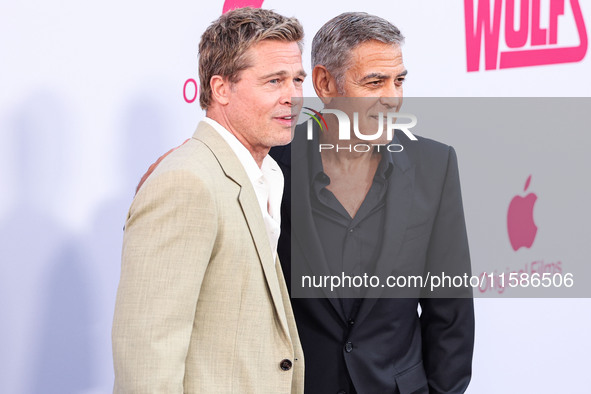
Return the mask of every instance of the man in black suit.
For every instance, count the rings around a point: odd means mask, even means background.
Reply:
[[[292,304],[306,360],[305,391],[312,394],[339,393],[463,393],[470,382],[474,334],[474,314],[472,298],[442,298],[436,295],[414,292],[395,296],[380,288],[366,288],[367,292],[341,292],[337,299],[325,286],[316,298],[301,298],[301,273],[308,272],[320,277],[341,272],[348,274],[374,273],[383,280],[386,276],[431,272],[470,273],[470,262],[455,151],[452,147],[421,137],[414,141],[397,130],[392,141],[384,141],[385,135],[372,141],[373,149],[329,149],[339,144],[337,117],[325,114],[326,128],[316,130],[309,141],[305,125],[300,125],[290,146],[272,148],[271,153],[282,169],[286,180],[282,208],[282,228],[278,251],[292,296]],[[402,100],[402,87],[406,74],[401,52],[403,37],[397,28],[384,19],[364,13],[345,13],[326,23],[314,37],[312,48],[313,85],[325,108],[345,108],[350,97],[367,98],[355,104],[360,131],[376,129],[379,112],[398,111]],[[369,142],[352,132],[349,145]],[[447,293],[464,297],[465,291]],[[385,149],[390,145],[404,148]]]

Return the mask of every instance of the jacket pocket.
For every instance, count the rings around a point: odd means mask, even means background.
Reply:
[[[421,361],[419,363],[411,367],[395,376],[395,378],[400,394],[409,394],[413,393],[419,389],[423,387],[425,388],[424,392],[428,394],[428,384],[426,375]],[[421,393],[424,391],[420,391]]]

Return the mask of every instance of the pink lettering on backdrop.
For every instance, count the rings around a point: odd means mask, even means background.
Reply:
[[[260,8],[263,2],[263,0],[225,0],[222,13],[225,13],[233,9],[245,7],[249,6],[255,8]]]
[[[198,87],[197,82],[193,79],[191,78],[186,81],[183,88],[183,96],[186,102],[188,103],[192,103],[196,100],[198,93]],[[192,98],[188,98],[187,93],[187,85],[192,84],[194,88],[194,93]]]
[[[552,64],[575,62],[582,60],[586,54],[588,43],[586,27],[578,0],[569,0],[575,24],[580,41],[578,46],[557,48],[552,46],[558,43],[558,17],[564,14],[565,0],[550,0],[549,20],[548,28],[540,28],[541,11],[540,0],[505,0],[505,16],[504,21],[505,43],[509,49],[523,48],[518,50],[499,51],[499,43],[503,5],[503,0],[464,0],[466,41],[467,67],[467,72],[478,71],[480,66],[482,43],[484,38],[484,52],[485,70],[489,70]],[[519,26],[516,30],[514,26],[516,20],[515,9],[515,3],[519,3]],[[530,49],[523,49],[530,40]],[[475,13],[475,5],[477,1],[477,8]]]
[[[505,39],[506,43],[509,48],[520,48],[526,45],[529,32],[529,1],[520,1],[521,5],[520,9],[519,28],[518,30],[514,30],[515,14],[515,0],[507,0],[506,7]]]
[[[485,69],[488,70],[497,68],[498,47],[502,0],[494,0],[494,7],[492,27],[490,17],[490,0],[479,1],[475,25],[474,20],[474,0],[465,0],[466,51],[468,71],[478,71],[479,67],[482,38],[484,33]]]
[[[532,26],[531,24],[532,32],[532,37],[531,42],[532,46],[544,45],[546,44],[547,30],[540,28],[540,0],[532,0]],[[565,0],[558,0],[562,2]]]

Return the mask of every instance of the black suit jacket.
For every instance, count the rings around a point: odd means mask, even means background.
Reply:
[[[292,304],[305,357],[305,389],[307,394],[344,393],[463,393],[470,382],[474,334],[474,314],[472,298],[381,298],[380,288],[361,302],[355,321],[347,321],[336,298],[292,298]],[[415,142],[396,132],[395,141],[405,146],[402,152],[392,153],[395,166],[390,178],[386,199],[386,220],[382,250],[376,268],[380,275],[410,271],[445,270],[470,272],[470,260],[462,204],[456,155],[452,147],[421,137]],[[301,147],[308,142],[300,125],[292,144],[271,149],[271,154],[281,167],[286,180],[282,206],[282,227],[278,251],[288,286],[291,292],[292,258],[308,262],[313,273],[320,275],[328,273],[314,225],[311,211],[307,159],[299,156],[306,150]],[[291,237],[292,220],[299,221],[296,228],[307,228],[311,231],[299,231]],[[419,318],[417,310],[419,302],[422,310]],[[292,188],[298,192],[292,201]]]

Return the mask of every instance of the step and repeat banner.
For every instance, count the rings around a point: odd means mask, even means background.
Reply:
[[[591,253],[590,156],[591,61],[588,52],[591,1],[565,0],[342,1],[335,4],[307,1],[254,0],[143,2],[133,0],[83,3],[68,0],[57,2],[5,2],[0,5],[0,302],[0,393],[111,393],[113,374],[110,334],[119,273],[124,220],[141,175],[162,154],[191,136],[203,114],[198,103],[197,47],[202,32],[224,11],[244,5],[267,8],[300,19],[306,32],[303,63],[310,76],[310,42],[321,25],[344,11],[364,11],[388,19],[404,33],[403,57],[408,74],[405,84],[405,105],[420,119],[415,133],[452,145],[457,152],[474,276],[482,279],[475,288],[476,332],[472,382],[467,393],[587,393],[587,357],[591,352],[591,301],[587,282]],[[574,284],[580,292],[541,292],[530,278],[548,273],[553,288]],[[309,77],[304,84],[304,95],[314,95]],[[512,288],[510,278],[515,277],[518,289]]]

